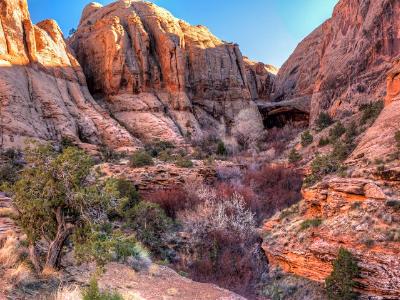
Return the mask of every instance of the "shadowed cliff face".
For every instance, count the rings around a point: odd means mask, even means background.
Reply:
[[[300,43],[296,50],[279,71],[272,98],[278,101],[298,98],[311,103],[311,121],[313,122],[320,111],[326,110],[339,118],[355,110],[359,104],[372,101],[382,100],[385,95],[386,81],[386,74],[392,66],[392,60],[400,53],[400,2],[389,0],[341,0],[335,8],[332,18],[324,23]]]
[[[255,72],[248,62],[247,66],[237,45],[223,42],[214,36],[204,26],[192,26],[153,4],[139,1],[119,1],[104,7],[98,4],[89,4],[84,10],[78,30],[69,42],[84,70],[91,91],[99,101],[103,101],[112,112],[114,116],[132,132],[136,132],[145,140],[154,139],[163,133],[163,138],[170,140],[179,140],[184,135],[189,134],[195,136],[205,128],[215,128],[223,118],[228,124],[242,108],[247,107],[253,98],[267,98],[272,85],[273,77],[264,67]]]
[[[0,2],[0,104],[1,136],[2,146],[9,147],[22,147],[26,139],[47,140],[60,140],[64,137],[70,138],[78,144],[106,144],[115,149],[131,149],[141,144],[134,138],[102,109],[94,100],[87,89],[85,77],[79,65],[64,42],[62,34],[56,23],[50,19],[35,25],[31,24],[26,0],[8,0]]]
[[[141,141],[159,139],[182,143],[186,135],[195,136],[206,130],[215,130],[223,123],[230,124],[238,112],[252,104],[252,98],[268,98],[274,78],[270,71],[272,67],[244,60],[237,45],[225,43],[216,38],[204,26],[192,26],[175,18],[168,12],[152,4],[136,1],[119,1],[104,8],[97,4],[90,4],[85,8],[78,31],[69,42],[75,53],[66,44],[57,23],[49,19],[34,26],[30,19],[26,0],[6,0],[0,2],[1,13],[0,20],[0,110],[2,146],[13,147],[21,146],[26,139],[57,140],[67,137],[89,148],[93,145],[106,145],[112,149],[127,150],[141,146]],[[80,63],[85,67],[83,73]]]

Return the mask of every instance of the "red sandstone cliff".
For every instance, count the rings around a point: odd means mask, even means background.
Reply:
[[[79,27],[69,42],[82,66],[87,78],[90,89],[97,99],[108,107],[118,121],[122,123],[129,131],[145,140],[160,138],[179,141],[185,135],[195,136],[205,128],[216,128],[222,119],[229,124],[240,110],[250,105],[252,99],[268,98],[274,77],[263,64],[256,67],[254,63],[245,62],[237,45],[223,42],[217,38],[204,26],[193,26],[172,16],[169,12],[151,3],[127,0],[116,2],[104,7],[98,4],[89,4],[83,12]]]
[[[359,104],[383,99],[385,95],[387,70],[391,69],[393,60],[400,52],[400,2],[391,0],[341,0],[336,6],[332,17],[301,42],[297,48],[280,70],[277,77],[273,95],[273,99],[278,101],[299,98],[307,102],[311,102],[311,121],[315,120],[320,111],[325,110],[340,118],[357,110]]]
[[[35,25],[31,23],[27,6],[26,0],[5,0],[0,2],[0,121],[1,146],[13,147],[21,147],[26,139],[47,140],[59,140],[63,137],[72,138],[76,143],[106,144],[115,149],[133,148],[141,144],[134,138],[102,109],[93,99],[89,92],[84,75],[78,63],[65,43],[61,32],[55,21],[47,20]]]

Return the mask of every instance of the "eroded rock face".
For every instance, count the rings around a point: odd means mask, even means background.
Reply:
[[[78,144],[88,143],[96,145],[105,144],[114,149],[132,149],[140,145],[139,141],[131,136],[128,132],[109,116],[109,114],[96,103],[89,92],[83,72],[64,41],[62,34],[55,21],[47,20],[35,25],[31,23],[27,6],[26,0],[6,0],[0,2],[0,121],[1,147],[21,147],[27,139],[47,141],[52,140],[60,140],[64,137],[70,138]]]
[[[394,156],[398,150],[396,146],[395,135],[398,130],[399,132],[400,116],[400,62],[397,61],[388,74],[386,83],[387,91],[385,101],[385,107],[378,118],[365,134],[355,150],[349,159],[350,162],[357,162],[359,165],[366,161],[372,162],[378,160],[385,160],[389,168],[390,167],[399,168],[399,157]],[[400,180],[400,175],[396,180]],[[396,172],[400,174],[400,170]]]
[[[358,259],[362,274],[361,281],[364,286],[361,292],[365,295],[383,297],[387,299],[400,299],[400,256],[398,224],[400,220],[400,212],[386,204],[387,195],[395,195],[398,190],[388,190],[384,182],[379,182],[358,178],[349,179],[335,178],[327,178],[316,186],[303,190],[303,200],[296,206],[291,208],[282,215],[277,215],[264,225],[265,237],[263,247],[271,264],[282,268],[286,271],[316,281],[322,282],[332,271],[332,261],[337,257],[338,249],[344,247],[353,253]],[[322,220],[320,225],[316,227],[302,228],[301,224],[306,220],[318,219]]]
[[[197,182],[209,184],[215,183],[217,179],[217,174],[216,167],[207,165],[203,161],[193,160],[194,168],[181,168],[172,163],[163,163],[157,162],[154,166],[150,166],[139,168],[131,168],[128,161],[122,161],[118,164],[105,163],[98,166],[105,177],[113,177],[122,178],[130,181],[143,193],[153,192],[158,190],[169,189],[172,187],[189,184],[193,184]],[[217,161],[218,167],[235,170],[239,167],[238,165],[227,161]]]
[[[387,71],[392,67],[392,61],[400,52],[400,2],[389,0],[341,0],[335,8],[332,18],[324,23],[305,39],[279,71],[273,95],[274,100],[288,100],[296,98],[311,102],[311,121],[313,122],[320,111],[327,111],[339,118],[357,110],[359,104],[383,99],[385,95]]]
[[[94,3],[88,5],[83,12],[78,30],[69,42],[84,70],[91,91],[99,102],[103,102],[110,110],[118,121],[123,124],[129,131],[145,140],[150,140],[156,137],[179,142],[187,134],[195,136],[204,128],[215,128],[222,119],[229,124],[240,110],[248,106],[253,98],[268,97],[273,77],[264,66],[258,66],[252,63],[245,63],[237,45],[223,42],[210,33],[208,29],[202,26],[193,26],[172,16],[169,12],[153,4],[140,1],[125,0],[116,2],[104,7]]]

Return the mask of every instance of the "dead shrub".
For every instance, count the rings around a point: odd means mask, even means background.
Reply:
[[[257,170],[250,170],[244,175],[243,184],[246,186],[251,186],[254,193],[258,196],[257,201],[261,202],[256,206],[258,210],[253,212],[257,215],[259,220],[269,217],[279,210],[289,207],[298,202],[301,198],[301,189],[303,180],[303,176],[299,171],[279,165],[275,166],[266,165]]]
[[[283,153],[286,149],[288,145],[303,129],[298,127],[294,127],[293,125],[289,124],[282,128],[272,128],[265,132],[264,136],[259,144],[259,148],[264,151],[273,148],[278,156]]]
[[[176,219],[177,213],[181,211],[190,207],[194,207],[198,202],[195,195],[189,195],[183,187],[179,186],[174,186],[167,189],[157,191],[144,195],[144,198],[148,201],[157,204],[164,210],[168,217]]]
[[[197,191],[198,198],[202,201],[194,210],[182,212],[179,217],[185,231],[189,233],[186,256],[190,256],[191,263],[188,267],[188,271],[193,279],[204,282],[212,282],[244,295],[254,292],[256,284],[267,269],[264,255],[257,256],[261,241],[256,233],[254,216],[247,206],[243,197],[237,193],[226,197],[216,191],[207,187],[202,187]]]

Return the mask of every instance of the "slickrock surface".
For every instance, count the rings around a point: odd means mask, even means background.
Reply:
[[[277,75],[275,89],[272,98],[276,100],[288,100],[296,98],[311,102],[311,121],[315,120],[320,111],[326,110],[339,118],[345,116],[348,112],[357,111],[358,104],[383,99],[385,95],[387,71],[392,67],[392,61],[400,53],[400,2],[389,0],[362,1],[358,0],[341,0],[335,8],[332,18],[328,20],[302,41],[289,59],[282,67]]]
[[[65,43],[61,32],[55,21],[49,20],[33,25],[29,16],[26,0],[5,0],[0,2],[0,98],[1,142],[3,146],[12,147],[22,146],[27,138],[41,140],[59,140],[63,137],[68,137],[78,143],[106,144],[115,149],[121,149],[133,148],[141,144],[134,138],[94,101],[88,90],[83,72]]]
[[[363,294],[373,296],[384,296],[388,299],[400,299],[400,251],[399,244],[400,234],[398,226],[400,219],[400,212],[386,203],[387,199],[399,197],[398,191],[387,188],[384,182],[379,182],[362,179],[328,178],[314,187],[303,190],[304,200],[281,215],[277,215],[266,223],[264,227],[264,242],[263,247],[271,264],[280,266],[286,271],[313,280],[322,282],[332,271],[331,262],[336,258],[339,247],[344,247],[353,253],[357,258],[362,271]],[[301,229],[302,221],[320,218],[322,222],[321,226]]]
[[[247,300],[246,299],[234,293],[218,287],[212,284],[198,283],[181,276],[171,269],[164,266],[152,265],[149,271],[136,272],[129,267],[115,263],[112,263],[106,266],[106,271],[101,277],[99,281],[100,287],[112,290],[117,290],[123,295],[130,299],[147,300],[160,300],[158,299],[172,300]],[[75,282],[82,283],[87,283],[90,278],[90,274],[96,270],[88,268],[88,270],[77,269],[75,270],[66,270],[71,272],[72,278]]]
[[[69,45],[74,49],[77,59],[81,64],[88,81],[89,88],[97,100],[109,108],[115,118],[133,134],[145,140],[157,138],[179,142],[184,135],[196,136],[204,128],[215,128],[223,117],[228,124],[240,110],[248,106],[252,98],[267,98],[273,79],[266,66],[245,62],[237,45],[219,40],[203,26],[193,26],[172,16],[169,12],[153,4],[140,1],[125,0],[116,2],[104,7],[96,3],[91,3],[85,8],[77,31],[69,41]]]

